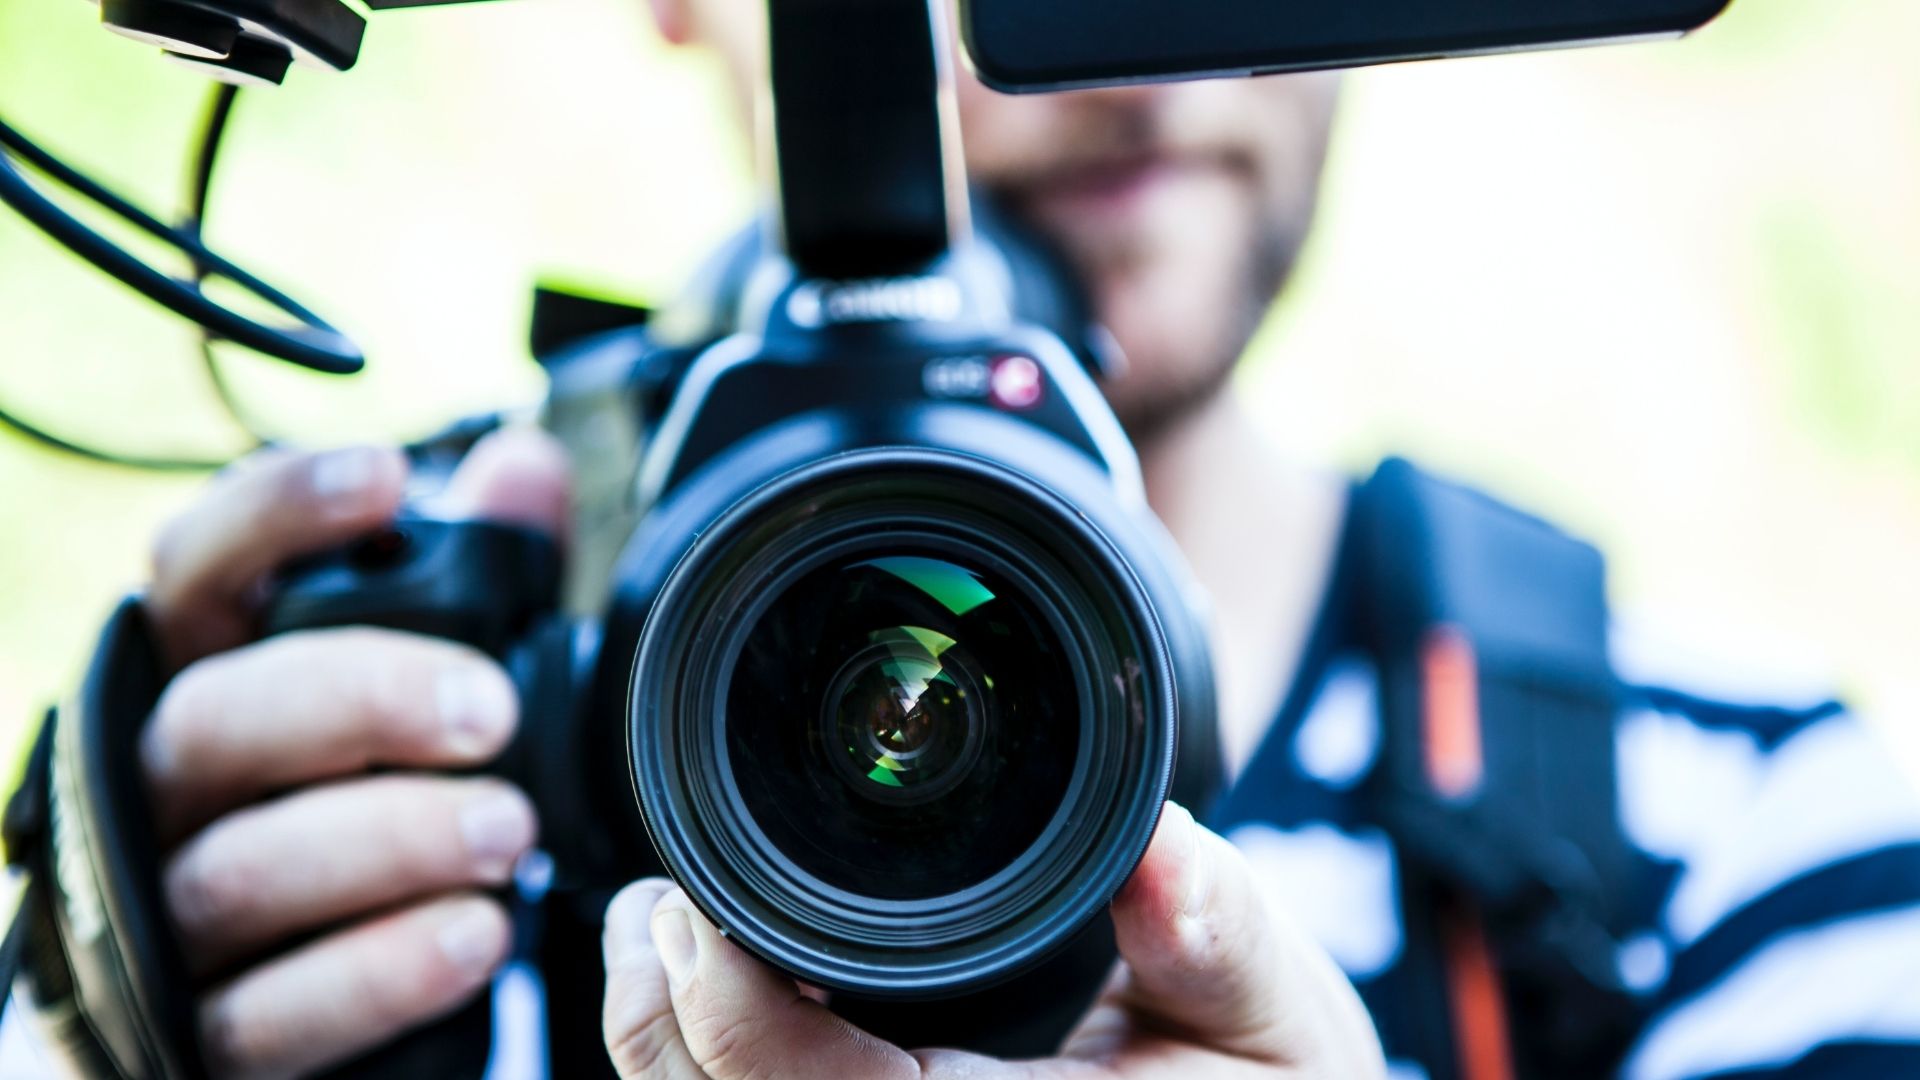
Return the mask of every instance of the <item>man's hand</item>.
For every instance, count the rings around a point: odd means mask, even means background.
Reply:
[[[509,949],[509,924],[500,905],[477,890],[502,884],[537,832],[531,804],[501,780],[435,775],[481,764],[500,752],[518,721],[514,688],[496,663],[465,646],[397,632],[354,628],[297,633],[249,644],[261,584],[275,567],[298,555],[338,545],[389,520],[400,502],[407,466],[397,450],[360,448],[315,455],[269,454],[224,474],[158,541],[147,605],[163,653],[177,673],[157,706],[140,748],[160,835],[171,851],[163,876],[167,902],[193,972],[207,987],[199,1006],[209,1065],[221,1077],[298,1074],[337,1063],[461,1005],[484,987]],[[446,494],[450,512],[557,529],[565,513],[568,474],[557,443],[518,431],[479,444]]]
[[[1055,1058],[1010,1063],[951,1050],[902,1049],[865,1034],[721,936],[671,883],[650,878],[622,890],[608,909],[604,946],[609,981],[603,1024],[609,1049],[622,1076],[724,1080],[819,1077],[825,1080],[983,1080],[1056,1078],[1202,1080],[1213,1077],[1265,1077],[1323,1080],[1373,1080],[1386,1074],[1377,1035],[1350,984],[1321,950],[1262,900],[1242,854],[1170,803],[1143,861],[1111,907],[1123,964],[1102,997]]]

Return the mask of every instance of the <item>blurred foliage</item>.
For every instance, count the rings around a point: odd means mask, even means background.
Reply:
[[[1920,641],[1920,71],[1907,55],[1920,27],[1913,0],[1739,0],[1722,20],[1685,43],[1415,65],[1351,76],[1323,215],[1301,272],[1254,349],[1241,387],[1289,451],[1352,469],[1394,449],[1471,476],[1605,541],[1623,604],[1706,626],[1749,659],[1774,655],[1755,639],[1783,634],[1791,666],[1829,667],[1920,758],[1913,656]],[[544,0],[375,14],[361,64],[345,77],[298,69],[282,90],[243,94],[214,198],[214,243],[352,332],[371,357],[364,376],[328,379],[237,353],[219,359],[250,410],[271,432],[317,442],[409,436],[467,411],[535,397],[541,382],[522,345],[530,282],[551,273],[641,298],[664,296],[754,204],[746,157],[710,61],[660,45],[638,0]],[[232,450],[241,436],[212,399],[187,329],[60,251],[16,219],[0,214],[0,402],[55,429],[119,448],[201,454]],[[140,581],[150,533],[196,484],[60,459],[0,433],[0,734],[15,731],[70,679],[113,596]],[[96,28],[87,7],[65,0],[0,0],[0,114],[144,203],[178,208],[206,82]]]
[[[1742,677],[1789,692],[1835,681],[1878,720],[1908,762],[1920,764],[1920,464],[1920,75],[1906,48],[1920,30],[1920,7],[1903,0],[1737,0],[1722,18],[1685,42],[1397,67],[1351,77],[1324,210],[1300,274],[1257,343],[1244,388],[1293,452],[1358,468],[1394,449],[1471,477],[1604,542],[1621,610],[1712,646]]]

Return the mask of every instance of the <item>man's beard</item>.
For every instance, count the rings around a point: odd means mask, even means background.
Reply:
[[[1121,380],[1134,385],[1102,386],[1132,442],[1145,447],[1198,413],[1224,392],[1248,346],[1293,271],[1303,237],[1298,229],[1271,219],[1263,220],[1250,241],[1235,257],[1244,269],[1231,277],[1240,288],[1222,303],[1222,318],[1206,340],[1194,340],[1180,357],[1144,357],[1131,361],[1132,370],[1120,372]]]
[[[1115,333],[1128,364],[1102,387],[1135,443],[1150,443],[1221,395],[1243,353],[1290,275],[1310,227],[1325,155],[1329,97],[1291,100],[1292,112],[1273,117],[1258,102],[1212,113],[1189,101],[1175,111],[1089,97],[1045,149],[1030,144],[1021,158],[1006,150],[984,180],[1001,204],[1048,244],[1082,285],[1093,317]],[[1126,203],[1126,184],[1156,182],[1183,186],[1154,188]],[[1103,218],[1098,208],[1100,198],[1123,200],[1117,217]],[[1156,179],[1141,179],[1139,169],[1174,169]],[[1101,186],[1110,176],[1123,195]]]

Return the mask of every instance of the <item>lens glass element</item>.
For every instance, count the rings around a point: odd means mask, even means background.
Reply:
[[[1081,694],[1060,613],[1026,577],[979,552],[901,549],[837,555],[788,577],[748,626],[727,686],[723,760],[768,850],[829,887],[867,896],[904,899],[949,894],[985,880],[1015,862],[1046,829],[1066,797],[1081,749]]]
[[[869,646],[856,652],[836,676],[824,702],[822,738],[829,758],[840,765],[848,782],[872,799],[904,805],[927,801],[953,788],[977,757],[983,731],[984,691],[963,651],[951,637],[923,627],[903,626],[871,632]]]

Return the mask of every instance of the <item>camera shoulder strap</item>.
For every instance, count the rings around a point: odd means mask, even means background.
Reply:
[[[1391,459],[1358,491],[1350,536],[1359,571],[1354,617],[1361,641],[1380,666],[1383,751],[1367,792],[1372,813],[1394,839],[1401,861],[1409,953],[1425,955],[1437,996],[1415,1011],[1427,1061],[1453,1064],[1459,1080],[1607,1075],[1638,1025],[1638,1006],[1617,975],[1616,952],[1644,864],[1619,825],[1614,736],[1617,690],[1608,657],[1603,562],[1597,550],[1538,519]]]

